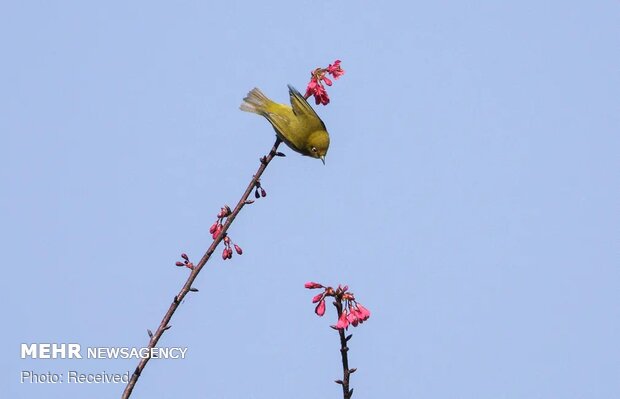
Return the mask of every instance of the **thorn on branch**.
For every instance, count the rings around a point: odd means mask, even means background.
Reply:
[[[149,329],[147,329],[147,332],[150,338],[153,338],[153,334],[151,330]]]
[[[252,200],[246,200],[245,203],[247,205],[252,204],[256,201]]]
[[[173,303],[178,303],[179,301],[178,300],[178,296],[175,296],[173,301],[175,302]]]
[[[341,380],[335,380],[334,382],[341,385],[343,384],[343,381]]]
[[[357,368],[351,368],[350,370],[349,368],[349,373],[352,374],[357,371]]]
[[[194,292],[198,292],[200,291],[196,288],[192,287],[189,289],[189,291]]]
[[[266,164],[267,162],[267,156],[264,156],[260,158],[260,162],[263,164]]]
[[[346,340],[347,342],[352,338],[352,334],[350,334],[345,338],[345,342]]]
[[[287,155],[281,152],[277,152],[276,151],[275,156],[283,157],[287,157],[285,156]]]
[[[170,325],[168,325],[162,330],[165,331],[171,328],[173,326]]]

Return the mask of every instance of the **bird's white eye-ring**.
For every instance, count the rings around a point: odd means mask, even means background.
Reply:
[[[316,147],[312,147],[311,150],[312,152],[316,153],[317,152],[317,148]]]

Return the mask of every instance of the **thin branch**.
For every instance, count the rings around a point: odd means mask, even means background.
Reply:
[[[357,369],[349,369],[348,360],[348,351],[349,349],[347,345],[348,341],[353,335],[345,336],[345,329],[343,328],[338,330],[340,339],[341,347],[340,351],[342,360],[343,372],[343,379],[336,382],[342,385],[344,399],[350,399],[353,393],[353,389],[349,389],[350,375]],[[334,305],[336,307],[338,314],[339,319],[343,311],[342,299],[342,295],[336,295]]]
[[[261,164],[236,206],[223,225],[219,234],[209,247],[199,262],[194,268],[180,291],[174,298],[169,308],[156,331],[151,337],[148,346],[149,349],[154,348],[165,331],[170,328],[169,322],[182,301],[189,292],[192,291],[192,284],[219,244],[226,235],[227,230],[233,222],[240,211],[245,206],[249,196],[256,187],[259,182],[261,176],[270,162],[277,155],[277,149],[281,142],[280,138],[276,138],[274,145],[267,156],[261,158]],[[122,399],[129,398],[142,372],[150,359],[149,357],[141,359],[130,379],[122,395]]]

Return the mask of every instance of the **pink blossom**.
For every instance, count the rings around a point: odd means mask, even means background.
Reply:
[[[305,96],[307,98],[314,94],[317,86],[319,86],[319,84],[317,78],[314,76],[313,75],[307,87],[306,93]]]
[[[355,315],[356,321],[355,323],[351,323],[354,325],[355,328],[358,324],[362,324],[364,321],[365,320],[362,313],[357,309],[357,308],[353,307],[350,309],[351,313]]]
[[[340,67],[341,60],[337,60],[326,68],[317,68],[310,72],[311,78],[306,90],[305,97],[307,100],[310,96],[314,96],[315,103],[318,105],[320,104],[327,105],[330,101],[324,85],[331,86],[333,84],[332,80],[325,75],[329,74],[336,80],[346,72]]]
[[[336,60],[335,62],[334,60],[334,64],[328,64],[330,65],[326,68],[329,74],[330,74],[335,78],[333,79],[337,79],[345,73],[344,69],[343,71],[340,65],[341,61],[340,60]]]
[[[347,318],[348,322],[354,326],[355,328],[358,324],[359,320],[357,315],[355,311],[352,309],[348,315]]]
[[[319,85],[315,88],[314,95],[316,105],[320,104],[327,105],[330,101],[326,91],[323,86]]]
[[[329,103],[329,98],[325,89],[319,81],[320,77],[313,76],[308,84],[305,97],[307,98],[314,95],[316,105],[321,104],[325,105]]]
[[[318,304],[315,309],[315,313],[319,316],[323,316],[325,313],[325,300],[321,300]]]
[[[370,311],[360,304],[358,303],[357,302],[356,306],[359,316],[358,316],[361,320],[366,321],[370,316]]]
[[[343,311],[340,316],[336,325],[335,326],[336,329],[340,329],[340,330],[348,328],[349,322],[347,318],[347,313],[344,311]]]

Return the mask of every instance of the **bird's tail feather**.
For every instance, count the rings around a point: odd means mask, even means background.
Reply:
[[[243,100],[243,102],[240,106],[240,109],[243,111],[255,113],[261,115],[265,115],[269,106],[272,102],[269,98],[262,93],[259,88],[253,88]]]

